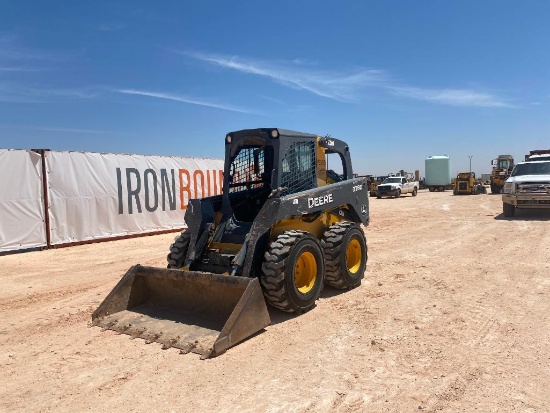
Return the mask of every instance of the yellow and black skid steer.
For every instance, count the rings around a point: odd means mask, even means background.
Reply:
[[[187,227],[175,240],[167,257],[169,268],[155,268],[136,265],[129,270],[92,315],[92,324],[162,344],[164,348],[174,347],[201,354],[202,358],[214,357],[269,325],[270,319],[266,304],[286,312],[301,313],[313,308],[325,283],[335,288],[350,289],[360,285],[367,265],[367,245],[362,226],[369,224],[369,189],[365,178],[354,178],[348,144],[338,139],[274,128],[262,128],[230,132],[225,138],[225,157],[223,195],[190,200],[185,216]],[[341,173],[326,169],[328,155],[338,160]]]

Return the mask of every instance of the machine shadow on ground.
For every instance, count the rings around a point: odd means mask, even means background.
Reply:
[[[514,221],[550,221],[550,210],[540,209],[516,209],[514,217],[505,217],[503,213],[498,214],[494,218],[495,220]]]

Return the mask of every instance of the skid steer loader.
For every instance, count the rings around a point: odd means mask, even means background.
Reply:
[[[367,264],[367,244],[361,225],[369,224],[369,189],[365,178],[354,178],[348,145],[337,139],[279,129],[267,128],[230,132],[225,139],[225,157],[223,195],[190,200],[185,216],[188,229],[182,232],[170,247],[167,269],[137,266],[131,268],[92,315],[93,324],[147,340],[162,343],[164,348],[174,347],[201,354],[201,358],[213,357],[271,324],[266,303],[282,311],[301,313],[313,307],[325,283],[338,289],[350,289],[360,285]],[[326,156],[337,153],[343,171],[340,175],[326,169]]]

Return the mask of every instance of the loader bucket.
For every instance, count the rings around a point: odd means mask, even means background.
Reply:
[[[181,349],[184,353],[193,352],[201,355],[201,359],[214,357],[222,353],[227,349],[257,332],[270,324],[270,319],[258,279],[201,272],[158,268],[135,265],[127,272],[92,315],[92,324],[101,327],[144,339],[148,342],[159,342],[166,348],[174,347]]]

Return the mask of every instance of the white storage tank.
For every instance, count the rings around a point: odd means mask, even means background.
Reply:
[[[452,186],[451,169],[451,161],[450,156],[444,155],[442,156],[431,156],[425,159],[425,174],[426,186],[429,188],[430,192],[436,191],[442,191]]]

